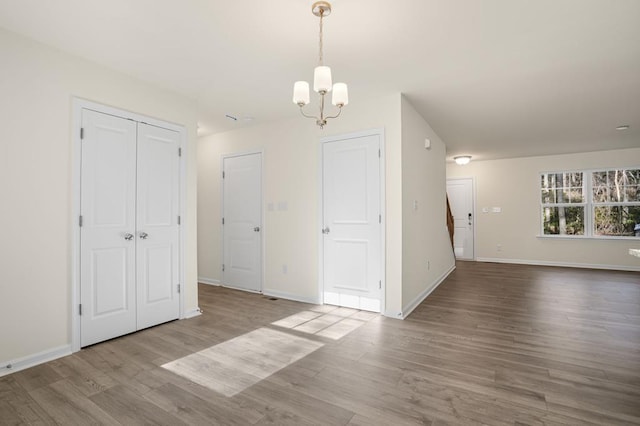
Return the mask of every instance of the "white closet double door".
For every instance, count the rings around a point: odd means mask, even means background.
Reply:
[[[178,318],[180,306],[179,299],[179,132],[89,110],[85,108],[82,113],[81,170],[80,284],[81,346],[85,346]]]

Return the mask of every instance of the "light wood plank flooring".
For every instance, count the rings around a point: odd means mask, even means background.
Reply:
[[[88,348],[70,356],[0,378],[0,424],[158,424],[289,425],[520,424],[640,424],[640,274],[634,273],[465,262],[458,262],[457,269],[405,322],[341,310],[320,321],[315,313],[331,309],[208,286],[200,285],[200,304],[205,314],[189,320],[176,321]],[[217,346],[258,330],[278,331],[318,343],[310,353],[293,363],[280,365],[266,376],[229,397],[162,367],[199,352],[228,355],[229,345]],[[322,333],[322,322],[343,334]],[[339,316],[351,318],[341,328]],[[247,374],[260,366],[246,364]],[[256,359],[249,352],[244,359]]]

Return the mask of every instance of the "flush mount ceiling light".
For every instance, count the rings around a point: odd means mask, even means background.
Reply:
[[[627,130],[631,127],[628,125],[621,125],[616,127],[616,130]]]
[[[320,22],[319,27],[319,64],[314,71],[314,91],[320,95],[320,99],[319,116],[315,116],[306,114],[303,109],[310,101],[309,83],[306,81],[297,81],[294,85],[293,102],[298,105],[303,116],[315,119],[318,126],[322,129],[327,123],[328,119],[336,118],[340,115],[343,106],[348,105],[348,89],[346,83],[338,83],[332,84],[331,68],[323,64],[323,18],[327,16],[331,13],[331,4],[326,1],[316,1],[312,7],[312,13],[319,18]],[[338,107],[338,113],[332,116],[325,116],[324,105],[325,107],[325,95],[333,90],[332,100],[332,104]]]
[[[465,156],[458,156],[454,157],[454,161],[459,165],[464,165],[468,164],[471,160],[472,157],[467,155],[463,155]]]

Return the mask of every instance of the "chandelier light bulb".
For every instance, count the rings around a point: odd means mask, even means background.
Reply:
[[[314,90],[316,93],[329,92],[332,90],[332,80],[331,71],[330,67],[326,66],[317,66],[314,71]]]
[[[341,107],[348,104],[348,89],[346,83],[335,83],[333,87],[332,101],[332,105]]]
[[[294,85],[293,99],[293,103],[302,106],[309,104],[310,100],[309,83],[305,81],[297,81]]]

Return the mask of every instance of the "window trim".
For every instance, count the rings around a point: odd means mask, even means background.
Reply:
[[[541,171],[538,174],[538,180],[537,185],[538,189],[539,215],[539,238],[580,239],[611,240],[627,241],[632,240],[640,240],[640,237],[630,236],[595,235],[595,224],[594,220],[596,207],[617,206],[636,206],[640,207],[640,201],[627,202],[595,202],[593,198],[593,173],[600,172],[606,172],[618,170],[640,170],[640,166],[621,166],[617,167],[582,169],[576,169]],[[584,197],[582,203],[544,203],[541,196],[542,190],[541,182],[544,175],[566,173],[582,173],[582,183]],[[580,206],[584,208],[584,235],[544,234],[544,225],[543,212],[545,207],[577,207]]]

